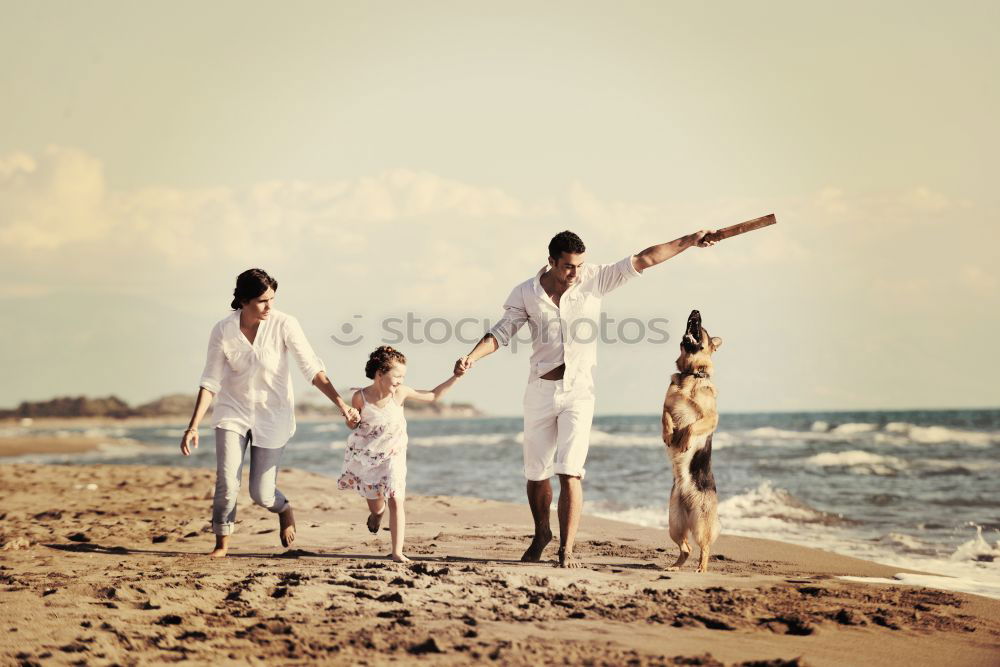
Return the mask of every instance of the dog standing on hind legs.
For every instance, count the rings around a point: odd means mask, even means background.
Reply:
[[[685,563],[691,552],[688,537],[701,548],[697,572],[707,572],[710,548],[719,535],[718,502],[715,482],[711,467],[712,436],[718,424],[716,401],[717,393],[711,379],[713,368],[711,356],[723,344],[720,338],[710,336],[702,326],[700,312],[694,309],[689,317],[685,334],[681,342],[681,353],[676,362],[678,372],[673,374],[665,398],[662,415],[663,437],[673,469],[673,483],[669,503],[669,536],[679,546],[680,554],[669,570],[677,570]]]

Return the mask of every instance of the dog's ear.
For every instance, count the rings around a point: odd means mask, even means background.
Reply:
[[[712,337],[710,342],[711,342],[713,348],[713,352],[721,347],[722,343],[722,339],[718,337]]]

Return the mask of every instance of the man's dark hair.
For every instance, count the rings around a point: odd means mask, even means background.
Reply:
[[[555,235],[548,244],[549,257],[557,261],[562,253],[575,254],[584,253],[586,248],[582,240],[573,232],[566,230]]]

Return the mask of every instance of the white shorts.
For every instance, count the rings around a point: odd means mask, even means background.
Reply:
[[[523,449],[524,471],[526,479],[534,481],[546,480],[556,474],[584,477],[595,401],[593,392],[590,386],[565,392],[563,380],[534,379],[529,382],[524,395],[524,426]]]

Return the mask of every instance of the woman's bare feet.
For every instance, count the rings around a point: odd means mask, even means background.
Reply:
[[[392,561],[403,563],[411,562],[411,559],[400,553],[393,553],[389,556]]]
[[[207,556],[211,558],[222,558],[226,556],[228,552],[229,540],[229,536],[223,536],[217,535],[215,548]]]
[[[296,533],[296,527],[292,508],[289,503],[285,510],[279,513],[279,527],[281,544],[287,549],[294,541]]]
[[[543,552],[548,543],[552,540],[552,534],[550,530],[542,532],[536,532],[531,543],[528,548],[521,557],[521,562],[539,562]]]
[[[564,547],[560,547],[558,553],[559,562],[558,563],[558,567],[563,568],[578,568],[582,567],[582,563],[576,560],[571,551],[567,551]]]

